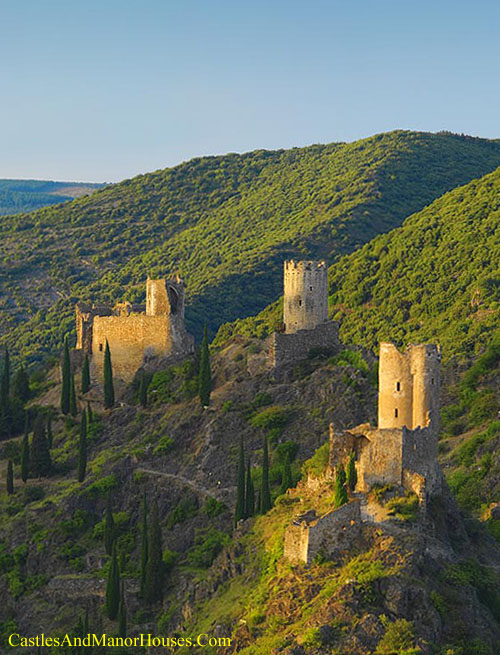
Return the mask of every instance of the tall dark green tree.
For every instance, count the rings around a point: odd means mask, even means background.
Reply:
[[[111,555],[113,550],[113,546],[115,539],[115,528],[111,502],[111,496],[112,495],[108,494],[106,507],[105,522],[104,540],[105,550],[108,555]]]
[[[104,358],[104,407],[108,409],[113,407],[115,402],[114,388],[112,366],[111,355],[108,341],[106,339],[106,344]]]
[[[144,492],[142,503],[142,518],[141,541],[141,585],[140,583],[141,594],[144,598],[147,565],[148,557],[148,517],[147,498]]]
[[[72,373],[70,376],[70,414],[74,417],[78,416],[77,415],[77,406],[75,388],[74,376]]]
[[[78,471],[78,481],[83,482],[85,478],[86,469],[87,463],[87,415],[85,411],[82,412],[80,427],[79,448]]]
[[[13,469],[13,465],[12,460],[8,460],[7,470],[6,483],[7,493],[11,496],[14,492],[14,486]]]
[[[285,461],[283,465],[282,475],[281,492],[283,494],[291,487],[293,483],[292,476],[290,459],[290,455],[287,450],[285,458]]]
[[[255,494],[253,482],[251,472],[251,466],[249,458],[247,464],[246,479],[245,502],[245,511],[246,517],[250,517],[254,515],[255,511]]]
[[[207,330],[207,326],[205,323],[204,330],[204,334],[201,346],[200,364],[199,373],[199,381],[198,386],[200,402],[203,407],[209,406],[210,400],[211,388],[212,384],[209,347]]]
[[[246,518],[245,513],[245,469],[244,454],[243,441],[241,438],[240,442],[238,463],[237,472],[237,493],[234,519],[234,523],[236,526],[241,519]]]
[[[148,392],[149,380],[144,371],[143,371],[141,375],[139,389],[139,401],[142,407],[145,408],[147,407],[148,396]]]
[[[50,475],[52,467],[51,457],[46,434],[45,421],[44,417],[40,415],[35,420],[31,445],[30,456],[30,472],[35,477],[45,477]]]
[[[163,586],[164,570],[162,558],[162,540],[158,514],[158,506],[155,498],[152,505],[149,525],[148,546],[148,558],[146,568],[146,573],[144,595],[144,599],[150,604],[161,601],[163,597]]]
[[[81,378],[81,390],[82,394],[86,394],[90,388],[90,371],[88,353],[85,353],[84,363],[83,364]]]
[[[114,620],[117,618],[120,601],[120,574],[116,551],[116,546],[114,543],[112,551],[110,566],[108,571],[108,575],[106,589],[106,611],[109,619]]]
[[[4,357],[0,382],[0,405],[7,407],[9,403],[10,389],[10,357],[8,349],[6,348],[4,353]]]
[[[91,406],[91,404],[88,400],[87,405],[87,425],[88,425],[92,424],[93,420],[93,414]]]
[[[346,473],[346,481],[348,489],[352,492],[354,492],[357,482],[357,473],[355,465],[355,454],[353,450],[350,454],[348,461]]]
[[[25,484],[29,476],[30,468],[30,455],[29,432],[29,415],[26,411],[25,418],[25,427],[23,440],[22,444],[21,461],[21,478]]]
[[[61,401],[61,412],[66,415],[70,413],[71,377],[71,368],[68,338],[66,335],[64,343],[62,370]]]
[[[53,443],[52,420],[52,417],[48,415],[47,422],[47,439],[49,447],[51,450]]]
[[[267,437],[264,438],[263,453],[262,476],[260,499],[260,510],[263,515],[271,509],[271,498],[269,478],[269,465],[268,444]]]
[[[17,370],[13,380],[13,392],[14,396],[20,400],[23,404],[29,399],[30,395],[29,377],[23,365],[21,365]]]
[[[348,502],[348,498],[346,486],[346,476],[344,468],[342,463],[336,468],[336,473],[334,485],[334,507],[337,508]]]
[[[123,581],[122,580],[120,595],[120,600],[118,612],[118,636],[124,638],[126,637],[127,627],[127,614],[126,609],[125,590]]]

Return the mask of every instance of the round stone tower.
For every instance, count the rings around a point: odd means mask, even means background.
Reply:
[[[440,375],[441,350],[439,346],[434,344],[411,345],[401,354],[393,343],[381,343],[379,361],[379,383],[378,428],[401,428],[405,426],[409,429],[431,426],[437,430],[439,418]]]
[[[292,260],[284,262],[284,299],[283,320],[286,333],[294,333],[300,330],[312,330],[318,325],[328,321],[328,289],[327,268],[324,261],[297,261]]]

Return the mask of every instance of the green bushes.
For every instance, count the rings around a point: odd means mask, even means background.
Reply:
[[[388,501],[385,506],[388,510],[389,514],[402,521],[413,521],[417,518],[419,506],[419,500],[416,494],[412,492],[407,492],[405,496],[393,498]]]
[[[304,477],[305,476],[309,475],[317,477],[324,474],[329,461],[329,442],[327,441],[319,448],[315,452],[312,458],[304,462],[302,469]]]
[[[188,553],[187,558],[188,563],[197,567],[206,568],[210,566],[217,555],[230,541],[229,535],[212,528],[198,532],[195,539],[195,544]]]
[[[193,498],[187,498],[179,501],[175,508],[169,513],[166,523],[166,527],[170,529],[176,525],[183,522],[196,515],[198,511],[198,502]]]

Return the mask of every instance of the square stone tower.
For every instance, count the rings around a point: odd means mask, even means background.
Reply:
[[[283,320],[285,328],[285,333],[289,334],[302,330],[311,330],[319,325],[328,321],[328,288],[327,269],[325,261],[297,261],[292,260],[284,262],[284,297]]]

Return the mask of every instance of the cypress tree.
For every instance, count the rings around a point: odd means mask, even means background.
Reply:
[[[106,611],[109,619],[113,620],[117,618],[120,601],[120,575],[116,552],[116,545],[113,546],[110,565],[108,573],[106,592]]]
[[[11,496],[14,492],[14,488],[13,469],[13,465],[12,460],[8,460],[7,471],[7,476],[6,480],[7,492]]]
[[[52,447],[53,443],[52,422],[52,418],[50,415],[47,419],[47,440],[49,448],[50,450]]]
[[[81,378],[81,390],[82,394],[86,394],[90,388],[90,373],[88,353],[85,353],[84,363],[83,364]]]
[[[8,349],[6,347],[5,351],[0,384],[0,402],[3,407],[8,407],[9,402],[10,388],[10,357]]]
[[[104,358],[104,407],[108,409],[113,407],[115,401],[114,392],[113,378],[111,356],[109,345],[108,341],[106,339],[106,344]]]
[[[255,511],[255,495],[253,482],[251,474],[251,469],[250,458],[247,463],[246,481],[245,502],[245,511],[246,517],[250,517],[254,515]]]
[[[72,373],[70,376],[70,414],[74,417],[76,417],[77,413],[77,407],[75,389],[74,376]]]
[[[211,387],[212,383],[211,380],[210,357],[208,342],[207,326],[205,323],[204,330],[204,334],[201,347],[200,365],[199,374],[199,396],[201,405],[204,407],[208,406],[210,402]]]
[[[348,488],[351,492],[354,492],[357,482],[357,473],[355,465],[355,454],[353,450],[349,456],[346,474],[346,480]]]
[[[148,527],[147,504],[146,494],[144,492],[142,506],[142,523],[141,538],[142,536],[141,545],[141,596],[144,596],[148,555]]]
[[[104,540],[105,550],[108,555],[111,555],[113,551],[113,546],[115,539],[115,530],[114,521],[111,504],[111,496],[112,495],[108,494],[106,509],[105,520],[105,525]]]
[[[292,478],[290,459],[289,451],[286,454],[285,461],[283,466],[282,477],[281,492],[282,494],[286,493],[287,489],[291,487],[293,483]]]
[[[260,499],[261,506],[260,510],[263,515],[271,509],[271,498],[269,480],[269,464],[268,447],[267,436],[264,439],[262,472],[262,481]]]
[[[26,402],[30,396],[29,377],[22,364],[17,371],[14,377],[13,384],[13,392],[14,396],[18,398],[22,403]]]
[[[163,578],[162,543],[161,530],[159,522],[157,502],[154,500],[152,507],[148,539],[148,559],[146,567],[146,571],[144,595],[146,602],[153,603],[161,601],[163,597]]]
[[[348,502],[348,497],[347,493],[345,480],[346,478],[344,468],[342,464],[337,467],[334,486],[334,507],[337,508]]]
[[[23,440],[22,444],[21,465],[21,479],[25,484],[29,476],[30,464],[30,456],[29,433],[29,415],[26,411],[25,420],[25,428]]]
[[[38,416],[35,422],[30,453],[30,469],[33,476],[44,477],[50,475],[52,464],[46,433],[45,425],[45,421],[42,416]]]
[[[125,592],[123,580],[121,586],[120,600],[118,612],[118,636],[124,638],[126,637],[127,627],[127,620],[125,598]]]
[[[148,395],[147,397],[148,387],[148,380],[146,376],[145,372],[142,372],[139,389],[139,400],[142,407],[145,408],[147,407],[147,403]]]
[[[71,369],[68,338],[66,335],[64,342],[64,348],[62,370],[61,402],[61,412],[66,415],[70,413],[70,398],[71,390],[70,392],[71,382]]]
[[[93,414],[91,406],[90,401],[88,401],[87,406],[87,424],[90,425],[93,421]]]
[[[86,412],[82,412],[80,427],[79,450],[78,473],[78,480],[80,483],[84,481],[85,477],[87,461],[87,417]]]
[[[241,438],[240,442],[239,457],[237,471],[237,496],[235,510],[234,521],[235,527],[238,523],[240,519],[246,518],[245,495],[245,469],[244,456],[243,441]]]
[[[83,633],[84,637],[86,636],[90,633],[89,624],[89,612],[87,607],[86,609],[84,618]],[[82,649],[83,652],[87,655],[91,655],[92,651],[92,646],[87,646]]]
[[[255,508],[256,513],[259,514],[261,513],[262,504],[261,503],[261,495],[260,490],[261,489],[257,490],[257,494]]]

